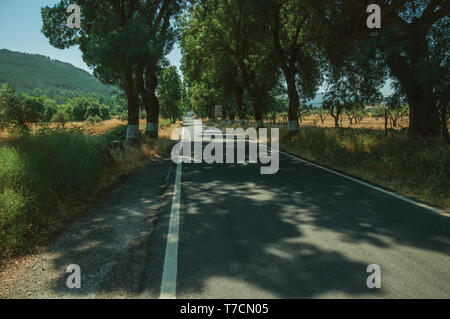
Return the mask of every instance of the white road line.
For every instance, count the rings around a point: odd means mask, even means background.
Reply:
[[[307,164],[326,171],[360,184],[370,188],[386,194],[414,205],[428,210],[436,214],[447,217],[450,217],[450,215],[439,209],[433,207],[413,200],[403,196],[384,189],[370,184],[363,181],[327,168],[300,158],[279,150],[279,153]]]
[[[168,231],[166,248],[162,279],[160,293],[160,299],[176,299],[177,272],[178,260],[179,225],[180,217],[181,189],[182,160],[177,166],[173,197]],[[184,138],[184,127],[183,127],[181,139],[182,141]]]

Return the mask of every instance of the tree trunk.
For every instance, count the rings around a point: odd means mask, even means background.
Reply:
[[[339,118],[340,114],[338,113],[337,112],[336,116],[333,116],[335,121],[335,128],[339,128]]]
[[[289,108],[288,114],[289,126],[289,132],[298,132],[298,121],[299,101],[299,97],[295,81],[295,75],[289,69],[284,71],[285,78],[287,85],[288,90]]]
[[[441,110],[441,132],[445,146],[450,144],[450,140],[449,136],[447,120],[448,118],[448,108],[447,106],[443,106]]]
[[[258,129],[264,127],[263,122],[263,118],[261,110],[261,107],[262,103],[260,95],[258,93],[257,97],[255,94],[253,97],[253,104],[254,114],[256,125],[256,129]]]
[[[150,102],[145,106],[147,114],[147,120],[146,135],[151,138],[158,138],[159,134],[159,121],[160,105],[158,99],[156,95],[156,90],[158,83],[156,73],[152,70],[147,69],[145,76],[145,83],[148,96]]]
[[[134,145],[139,143],[140,136],[139,127],[139,101],[137,89],[134,82],[133,77],[132,71],[130,70],[124,82],[124,90],[127,98],[128,106],[128,125],[127,129],[126,142],[129,144]]]
[[[388,112],[385,108],[385,116],[384,114],[385,122],[385,134],[387,137],[388,133]]]
[[[241,122],[241,124],[243,120],[245,123],[245,114],[243,102],[243,95],[244,93],[242,88],[238,88],[236,92],[236,99],[238,114],[239,117]]]
[[[408,94],[408,100],[410,107],[410,136],[413,137],[421,136],[423,138],[434,137],[438,136],[440,132],[440,122],[437,107],[430,91],[429,94],[424,94],[422,89],[419,89],[417,93],[413,94]]]

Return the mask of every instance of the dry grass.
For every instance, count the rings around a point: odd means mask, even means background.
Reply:
[[[370,129],[381,130],[385,130],[385,125],[384,118],[376,118],[367,116],[363,118],[362,122],[354,123],[350,124],[350,120],[345,116],[339,122],[340,126],[344,128]],[[326,115],[323,123],[318,115],[310,115],[312,116],[303,117],[299,125],[305,127],[330,128],[334,128],[335,126],[334,118],[330,115]],[[409,119],[406,117],[398,121],[398,127],[393,129],[399,130],[409,127]],[[281,118],[277,119],[277,123],[281,123],[284,121]],[[271,124],[272,122],[268,122],[266,123]],[[278,124],[276,124],[282,126],[284,125]],[[390,125],[387,127],[390,128]]]
[[[350,122],[345,115],[342,122],[342,128],[348,128],[369,129],[384,130],[385,126],[385,123],[383,118],[364,117],[362,121],[357,124],[350,124]],[[334,118],[328,115],[325,120],[323,125],[318,116],[313,115],[307,117],[303,119],[301,125],[307,127],[317,127],[334,128],[335,124],[334,122]],[[405,119],[399,120],[397,129],[405,128],[409,127],[409,118],[403,118]]]
[[[450,210],[450,179],[448,167],[450,160],[450,147],[442,145],[440,138],[432,143],[424,143],[420,141],[412,141],[404,134],[398,134],[387,137],[375,130],[339,130],[332,128],[303,128],[294,136],[289,135],[286,128],[281,128],[280,133],[280,149],[303,158],[363,179],[386,188]]]
[[[169,152],[175,142],[171,140],[171,136],[173,129],[177,126],[170,126],[160,130],[158,139],[152,139],[144,137],[142,142],[138,147],[122,144],[120,148],[111,148],[109,151],[111,156],[112,162],[109,169],[109,174],[102,177],[101,183],[105,188],[114,183],[121,177],[145,166],[150,161],[158,158],[165,153]]]
[[[344,129],[335,129],[333,120],[330,116],[325,122],[324,127],[314,127],[311,123],[311,117],[303,122],[300,130],[296,135],[289,134],[286,125],[276,125],[266,124],[267,128],[275,127],[280,128],[280,149],[303,158],[360,178],[381,186],[450,210],[450,148],[442,144],[441,138],[431,141],[411,141],[404,132],[396,132],[385,137],[384,130],[384,122],[381,118],[378,123],[376,119],[368,118],[359,125],[354,125],[350,128],[344,124]],[[233,125],[221,123],[221,128],[230,127],[240,127],[238,122]],[[245,129],[254,127],[254,123],[249,123],[241,127]]]

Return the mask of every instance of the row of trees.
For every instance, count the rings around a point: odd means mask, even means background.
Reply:
[[[2,85],[0,92],[0,129],[8,129],[19,132],[28,131],[31,124],[41,123],[58,122],[64,125],[67,121],[85,121],[89,120],[100,121],[110,119],[111,115],[109,106],[101,103],[92,97],[79,97],[68,99],[65,104],[60,104],[44,95],[37,97],[24,94],[20,96],[9,83]]]
[[[182,30],[183,71],[192,105],[198,114],[213,117],[213,105],[220,104],[225,106],[225,115],[233,121],[236,116],[243,120],[251,113],[259,126],[264,115],[271,113],[281,104],[272,102],[280,99],[280,87],[287,94],[289,130],[297,131],[301,102],[311,99],[322,82],[328,85],[323,107],[335,118],[337,126],[341,114],[379,103],[383,98],[380,91],[387,79],[394,79],[394,90],[389,109],[396,110],[395,105],[403,105],[403,100],[409,105],[410,137],[423,137],[436,136],[441,132],[448,142],[447,126],[449,102],[448,98],[449,88],[448,52],[449,46],[448,30],[449,22],[447,1],[385,1],[381,7],[382,28],[374,32],[366,27],[368,1],[354,0],[345,1],[287,0],[202,0],[194,3],[180,22]]]
[[[43,32],[53,46],[64,49],[78,44],[83,54],[83,59],[94,71],[94,75],[107,84],[115,85],[123,90],[127,99],[128,121],[127,141],[136,144],[139,140],[139,111],[141,106],[146,110],[147,118],[147,134],[152,137],[157,137],[160,108],[160,103],[156,94],[158,83],[157,75],[163,66],[167,54],[172,50],[177,34],[176,30],[170,22],[179,15],[186,6],[186,0],[112,0],[108,1],[94,0],[62,0],[54,6],[42,8]],[[70,4],[78,4],[82,8],[81,29],[71,29],[66,26],[66,9]]]
[[[51,91],[40,89],[34,89],[31,94],[18,94],[10,83],[4,83],[0,89],[0,129],[11,129],[17,131],[28,131],[31,124],[57,122],[64,126],[68,121],[85,122],[100,122],[109,119],[113,116],[123,117],[126,112],[126,102],[120,93],[107,96],[101,94],[62,90]],[[158,75],[159,83],[157,90],[157,95],[161,102],[161,116],[175,122],[182,114],[185,107],[186,95],[183,89],[181,78],[175,66],[162,68]],[[140,113],[145,114],[145,111]]]
[[[264,0],[200,0],[196,1],[176,0],[110,0],[61,0],[56,6],[42,8],[43,32],[54,46],[61,48],[79,45],[86,63],[94,69],[94,74],[105,83],[118,86],[125,92],[128,106],[128,142],[138,141],[139,107],[145,108],[147,115],[147,135],[157,136],[160,102],[157,95],[158,74],[165,62],[164,56],[171,51],[178,35],[178,30],[182,30],[183,70],[189,102],[197,112],[212,117],[215,104],[225,105],[224,114],[231,119],[238,117],[244,121],[250,112],[260,127],[264,113],[268,113],[280,96],[280,88],[287,93],[289,129],[297,131],[300,101],[312,98],[323,80],[329,85],[325,105],[337,119],[344,109],[375,102],[380,99],[380,89],[388,78],[394,78],[398,82],[397,93],[405,95],[410,109],[410,136],[437,136],[440,129],[448,141],[447,121],[449,104],[448,39],[448,6],[437,0],[399,1],[385,1],[382,6],[382,27],[374,34],[366,25],[368,1]],[[81,29],[70,29],[65,25],[68,2],[79,4],[82,9]]]

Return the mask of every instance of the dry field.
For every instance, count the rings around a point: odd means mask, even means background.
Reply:
[[[345,115],[342,122],[342,127],[347,128],[370,129],[384,130],[385,126],[384,118],[365,117],[362,121],[357,124],[350,125],[350,122]],[[335,126],[334,117],[327,115],[323,124],[318,116],[314,115],[303,118],[300,125],[307,127],[317,127],[334,128]],[[409,120],[407,117],[398,121],[398,126],[396,129],[400,130],[400,129],[409,127]],[[388,124],[389,129],[391,124]]]

